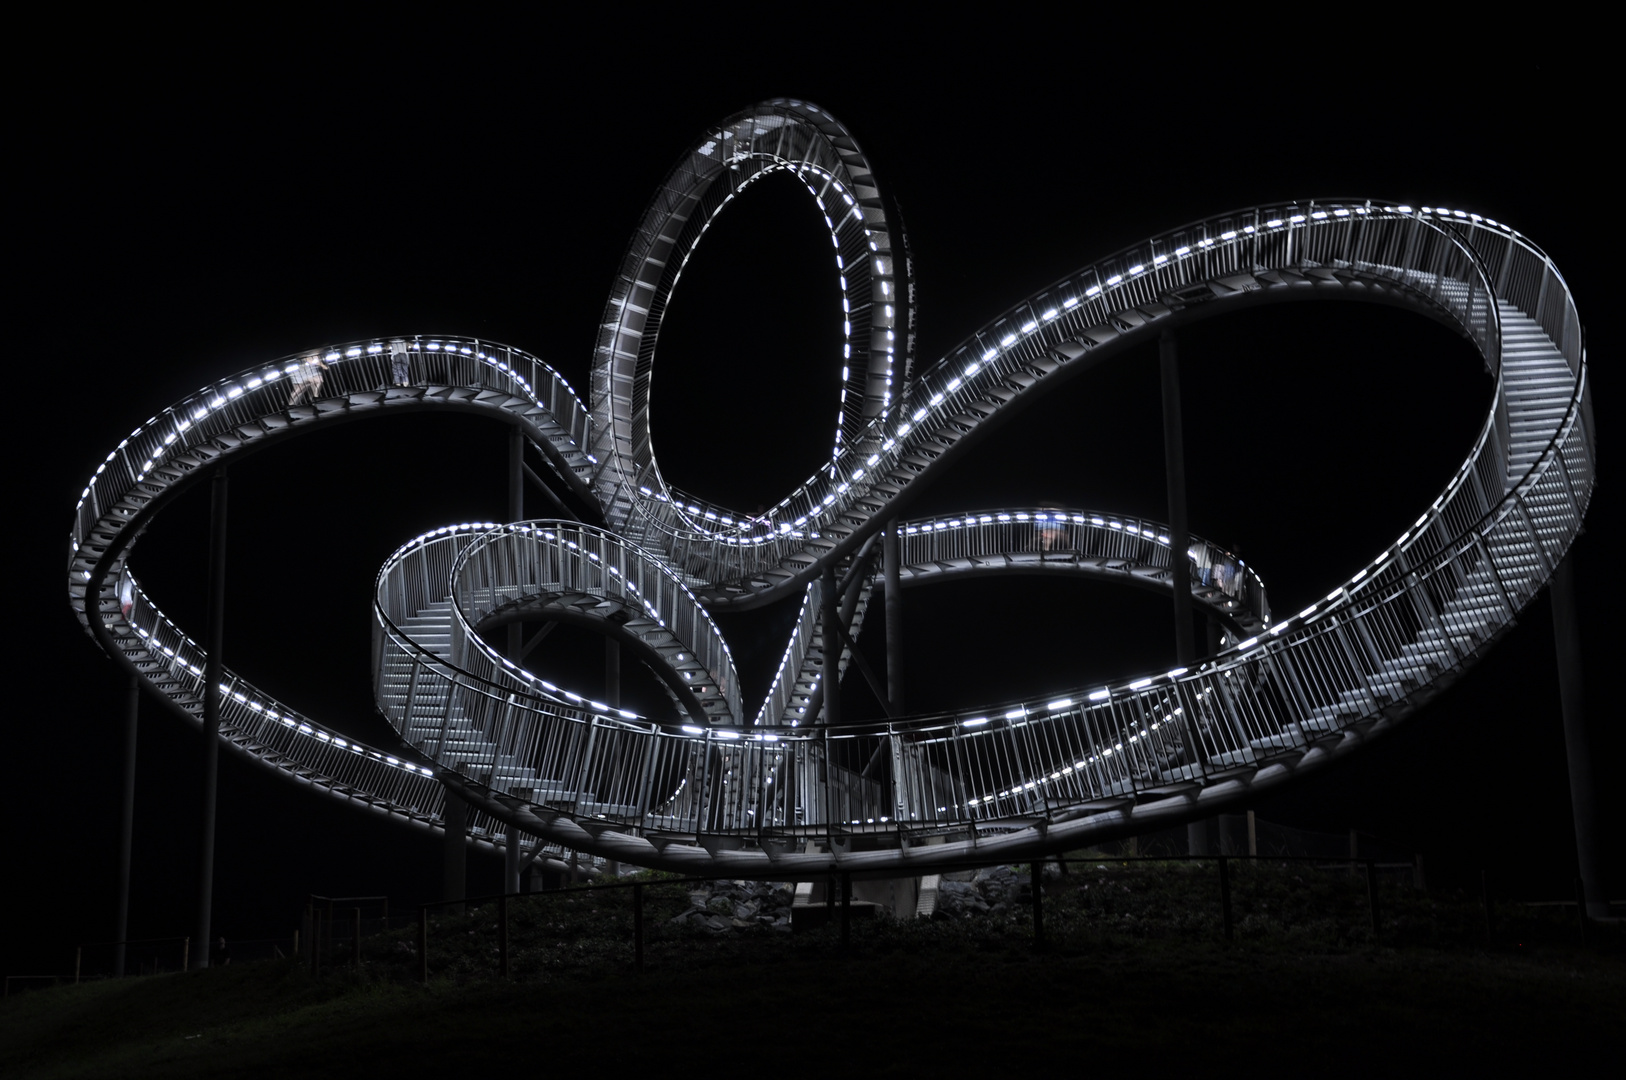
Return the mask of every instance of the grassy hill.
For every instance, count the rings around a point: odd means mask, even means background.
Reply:
[[[656,1068],[681,1075],[763,1069],[876,1075],[1103,1066],[1227,1075],[1300,1067],[1320,1073],[1405,1072],[1468,1064],[1553,1066],[1572,1054],[1622,1046],[1626,999],[1626,954],[1618,929],[1601,928],[1584,949],[1563,918],[1503,915],[1495,945],[1484,943],[1482,911],[1466,898],[1432,898],[1390,885],[1382,895],[1386,929],[1373,941],[1354,882],[1343,875],[1239,874],[1237,938],[1228,944],[1218,930],[1208,877],[1186,866],[1104,864],[1047,884],[1047,951],[1035,954],[1024,897],[971,918],[857,923],[844,949],[834,928],[793,934],[758,925],[720,934],[676,916],[695,905],[686,885],[650,889],[647,970],[632,969],[624,893],[553,894],[513,904],[513,980],[495,979],[491,910],[434,920],[429,985],[416,984],[415,926],[367,937],[361,967],[333,963],[317,978],[296,962],[262,962],[203,972],[90,983],[13,996],[0,1010],[0,1070],[6,1077],[407,1076],[438,1069]]]

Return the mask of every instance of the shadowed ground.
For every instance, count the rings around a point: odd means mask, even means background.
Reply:
[[[691,906],[688,885],[650,888],[648,970],[632,970],[623,891],[550,895],[514,905],[514,982],[495,980],[491,911],[434,921],[429,987],[415,985],[415,927],[368,937],[361,970],[338,966],[318,979],[290,961],[243,964],[217,971],[88,984],[14,996],[0,1011],[0,1055],[7,1076],[320,1076],[421,1075],[426,1067],[570,1068],[835,1071],[863,1075],[1112,1064],[1232,1075],[1285,1066],[1330,1073],[1412,1072],[1448,1065],[1552,1062],[1584,1050],[1620,1049],[1626,1004],[1626,954],[1618,929],[1595,927],[1588,946],[1579,945],[1573,918],[1499,907],[1495,944],[1483,943],[1483,908],[1467,897],[1430,898],[1391,881],[1382,888],[1383,928],[1374,944],[1364,910],[1364,886],[1344,873],[1264,869],[1236,874],[1237,941],[1223,942],[1209,873],[1178,865],[1101,862],[1046,883],[1047,953],[1034,954],[1026,889],[979,916],[904,923],[859,921],[846,951],[832,930],[793,934],[760,927],[719,935],[671,915]]]

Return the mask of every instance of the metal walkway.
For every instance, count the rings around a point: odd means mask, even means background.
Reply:
[[[936,363],[910,379],[907,247],[849,134],[815,106],[781,99],[734,116],[696,141],[658,193],[633,239],[607,309],[586,406],[547,365],[516,349],[468,338],[408,338],[412,386],[390,386],[389,341],[364,341],[329,351],[318,389],[307,357],[290,357],[217,382],[141,425],[114,449],[83,492],[70,544],[69,597],[88,633],[189,719],[201,717],[203,654],[147,597],[126,567],[130,549],[151,518],[219,461],[303,431],[385,410],[461,409],[518,424],[576,496],[602,508],[609,529],[556,521],[451,525],[403,545],[377,576],[376,686],[379,708],[431,767],[351,743],[227,673],[222,731],[232,747],[318,790],[424,826],[438,827],[445,782],[475,803],[475,838],[491,843],[506,822],[568,847],[643,866],[786,878],[839,869],[918,873],[970,854],[1014,858],[1200,817],[1342,754],[1415,711],[1485,653],[1547,580],[1578,532],[1593,490],[1593,436],[1583,334],[1568,288],[1545,254],[1513,229],[1466,211],[1345,199],[1249,208],[1167,232],[1068,276],[988,324]],[[1253,568],[1194,538],[1193,594],[1231,628],[1221,652],[1193,666],[1053,698],[855,724],[822,724],[820,686],[830,668],[819,579],[833,568],[849,625],[857,628],[874,583],[877,534],[925,480],[974,447],[990,425],[1112,354],[1197,319],[1262,303],[1353,297],[1411,307],[1467,336],[1496,380],[1492,406],[1459,471],[1413,525],[1324,600],[1285,619],[1272,614]],[[830,462],[767,513],[745,516],[672,490],[658,471],[647,415],[660,311],[711,218],[757,176],[792,171],[826,214],[843,292],[846,383]],[[1084,573],[1168,588],[1170,547],[1161,526],[1101,512],[1025,508],[907,523],[902,533],[906,584],[980,573]],[[613,634],[662,677],[674,704],[668,716],[638,716],[541,680],[490,649],[480,631],[524,617],[567,619]],[[707,611],[757,606],[801,592],[804,605],[767,702],[742,702],[729,650]],[[839,678],[852,652],[844,640],[834,667]]]

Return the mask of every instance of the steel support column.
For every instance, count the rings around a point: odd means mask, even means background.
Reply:
[[[445,790],[443,816],[444,828],[443,867],[443,901],[461,901],[465,898],[466,860],[467,805],[455,791],[448,787]],[[447,908],[449,914],[462,914],[461,903]]]
[[[509,428],[507,464],[507,522],[524,521],[524,494],[525,468],[523,456],[525,438],[521,428],[516,425]],[[518,621],[507,626],[507,657],[515,663],[520,663],[523,644],[523,625]]]
[[[1177,664],[1189,667],[1196,659],[1192,617],[1189,551],[1190,540],[1187,516],[1186,483],[1177,346],[1173,332],[1165,329],[1159,341],[1170,544],[1170,558],[1175,616],[1175,639]]]
[[[904,710],[904,700],[902,639],[901,541],[897,517],[887,522],[883,538],[884,614],[887,692],[894,714],[901,714]]]
[[[206,968],[209,963],[211,937],[213,873],[218,775],[218,755],[222,700],[221,684],[224,678],[223,636],[227,523],[227,475],[225,465],[216,467],[211,479],[211,503],[207,606],[203,741],[203,788],[194,940],[201,943],[192,961],[194,968]]]
[[[612,708],[617,709],[621,708],[621,653],[620,644],[614,637],[605,637],[605,674],[604,701]],[[606,865],[607,874],[613,882],[619,875],[619,861],[609,860]]]
[[[1562,713],[1578,861],[1588,918],[1605,918],[1610,914],[1599,852],[1595,795],[1585,724],[1584,695],[1579,625],[1576,610],[1572,553],[1561,561],[1550,583]]]
[[[840,623],[839,594],[833,565],[827,562],[823,570],[821,586],[822,625],[821,629],[822,669],[821,681],[824,689],[824,718],[827,725],[835,725],[841,722],[839,687],[839,661],[841,650],[839,627]]]
[[[507,830],[504,851],[504,894],[514,895],[520,892],[520,871],[522,839],[523,835],[518,828],[510,825]]]
[[[138,722],[140,699],[139,678],[132,672],[128,678],[126,719],[124,735],[124,765],[120,822],[114,967],[114,977],[123,977],[125,973],[132,848],[136,773]]]
[[[1159,340],[1159,349],[1169,529],[1169,546],[1175,629],[1176,662],[1179,667],[1190,667],[1196,661],[1191,597],[1189,549],[1190,543],[1186,497],[1186,476],[1183,446],[1183,425],[1179,379],[1177,340],[1172,330],[1163,330]],[[1187,825],[1188,852],[1193,855],[1209,855],[1209,829],[1207,821],[1196,821]],[[1188,716],[1186,724],[1190,752],[1188,765],[1200,767],[1202,750],[1195,724]]]

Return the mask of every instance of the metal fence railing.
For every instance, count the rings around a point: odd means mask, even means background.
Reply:
[[[450,526],[401,550],[380,573],[379,602],[392,604],[376,659],[379,701],[406,738],[456,773],[484,812],[532,806],[554,819],[697,850],[716,840],[763,866],[866,834],[902,853],[925,839],[960,844],[1039,828],[1084,836],[1094,809],[1135,802],[1141,811],[1181,812],[1180,784],[1213,784],[1403,713],[1418,694],[1474,661],[1545,582],[1577,533],[1594,485],[1593,435],[1583,335],[1570,293],[1547,257],[1512,229],[1465,212],[1355,201],[1259,207],[1171,231],[1072,275],[1001,316],[902,391],[896,407],[851,439],[834,477],[819,476],[750,531],[722,534],[687,522],[640,532],[663,550],[576,527],[577,543],[486,526]],[[886,507],[874,492],[908,485],[972,427],[965,410],[990,410],[1136,325],[1127,313],[1199,287],[1210,292],[1325,287],[1386,291],[1426,307],[1473,339],[1498,379],[1496,401],[1466,462],[1412,527],[1329,597],[1200,665],[1047,698],[840,726],[756,727],[743,724],[726,646],[694,597],[775,569],[768,591],[796,587],[878,523]],[[81,620],[187,717],[201,714],[203,651],[148,600],[123,563],[148,504],[233,447],[323,417],[323,402],[385,400],[394,372],[386,338],[309,358],[299,356],[216,383],[143,425],[113,451],[81,496],[71,542],[70,591]],[[653,653],[676,685],[696,681],[722,705],[699,725],[632,717],[521,677],[466,632],[510,584],[499,579],[545,551],[580,591],[633,608],[688,647]],[[329,793],[426,826],[438,826],[445,793],[433,768],[355,743],[301,716],[227,671],[221,728],[230,745]],[[412,339],[406,381],[438,386],[464,403],[525,422],[572,469],[588,471],[591,424],[580,402],[545,364],[490,343],[448,337]],[[1551,363],[1571,380],[1542,414],[1515,430],[1501,360],[1515,346],[1522,363]],[[400,623],[442,598],[468,608],[446,655],[414,644]],[[498,845],[506,826],[477,815],[473,832]],[[909,858],[954,858],[916,846]]]

